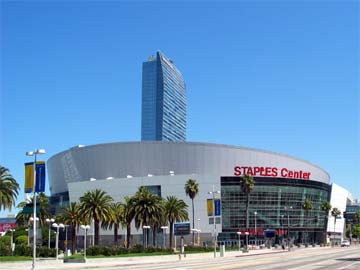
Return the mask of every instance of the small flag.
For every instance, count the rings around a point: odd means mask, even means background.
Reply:
[[[45,167],[45,161],[38,161],[36,164],[36,183],[35,192],[45,192],[45,178],[46,174]],[[30,193],[34,191],[34,164],[35,163],[31,162],[29,163],[25,163],[25,193]]]

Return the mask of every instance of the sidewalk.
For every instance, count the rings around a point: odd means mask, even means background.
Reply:
[[[63,263],[62,259],[57,260],[53,259],[40,259],[36,260],[36,269],[76,269],[98,267],[124,266],[129,265],[162,262],[174,262],[179,261],[180,257],[177,253],[176,255],[144,256],[134,257],[120,257],[98,258],[87,259],[87,263]],[[262,249],[260,250],[252,250],[247,253],[243,253],[238,251],[229,251],[225,253],[225,257],[238,257],[259,255],[273,253],[279,253],[288,252],[287,250],[275,249]],[[0,267],[1,270],[22,270],[31,269],[32,261],[20,261],[18,262],[1,262]],[[214,259],[214,252],[209,252],[207,253],[186,254],[185,257],[181,255],[181,260],[190,261],[208,258]],[[217,258],[221,258],[219,252],[216,253]]]

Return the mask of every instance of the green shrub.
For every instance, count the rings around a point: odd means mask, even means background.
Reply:
[[[18,245],[27,245],[28,241],[28,236],[24,235],[22,235],[18,236],[15,240],[15,243]]]
[[[6,236],[1,236],[0,239],[0,245],[2,245],[9,246],[10,248],[11,242],[11,236],[10,236],[4,235]]]
[[[51,257],[56,257],[56,249],[45,247],[38,247],[37,250],[37,256],[42,257],[46,257],[44,258]]]
[[[185,252],[201,252],[213,250],[213,248],[212,247],[202,246],[186,246],[185,248]]]
[[[157,247],[148,247],[145,249],[144,250],[145,253],[150,253],[159,252],[163,251],[161,248]]]
[[[108,256],[116,255],[115,253],[115,249],[112,248],[107,246],[102,246],[100,250],[101,255]]]
[[[142,245],[138,244],[133,246],[132,246],[129,251],[129,253],[140,253],[144,251],[144,247]]]
[[[120,247],[116,247],[114,248],[115,254],[116,255],[125,254],[129,253],[129,250],[126,248],[119,246]]]
[[[102,249],[102,247],[100,246],[92,246],[86,249],[86,251],[87,255],[90,256],[96,256],[101,255]]]
[[[11,256],[12,254],[10,247],[10,244],[9,246],[1,244],[0,245],[0,256]]]
[[[16,245],[15,248],[15,252],[13,253],[17,256],[32,256],[32,247],[24,245]]]

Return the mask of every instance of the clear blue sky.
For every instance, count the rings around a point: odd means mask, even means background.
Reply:
[[[1,1],[1,135],[0,164],[9,168],[22,187],[19,201],[23,199],[24,162],[33,161],[25,156],[25,152],[37,148],[46,148],[46,159],[59,152],[79,144],[89,145],[108,142],[140,140],[142,62],[159,49],[172,59],[182,73],[187,84],[188,100],[188,119],[187,133],[188,141],[220,143],[264,149],[305,159],[325,169],[330,175],[332,181],[350,190],[355,197],[360,198],[359,87],[359,3],[355,1],[281,1],[179,2],[172,3],[131,1],[127,2],[41,1],[6,2]]]

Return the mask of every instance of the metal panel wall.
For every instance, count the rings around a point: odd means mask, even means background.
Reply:
[[[84,147],[75,147],[51,157],[48,162],[48,172],[50,180],[50,192],[54,194],[67,191],[69,183],[83,181],[87,181],[91,178],[104,179],[108,177],[124,178],[128,175],[140,177],[150,174],[158,176],[163,175],[169,175],[169,171],[173,171],[177,174],[187,174],[210,175],[218,177],[223,176],[234,176],[234,166],[258,166],[285,167],[292,170],[301,170],[311,172],[310,180],[329,183],[329,175],[321,168],[306,161],[275,153],[255,149],[224,145],[203,143],[179,142],[159,142],[131,142],[102,144]]]

